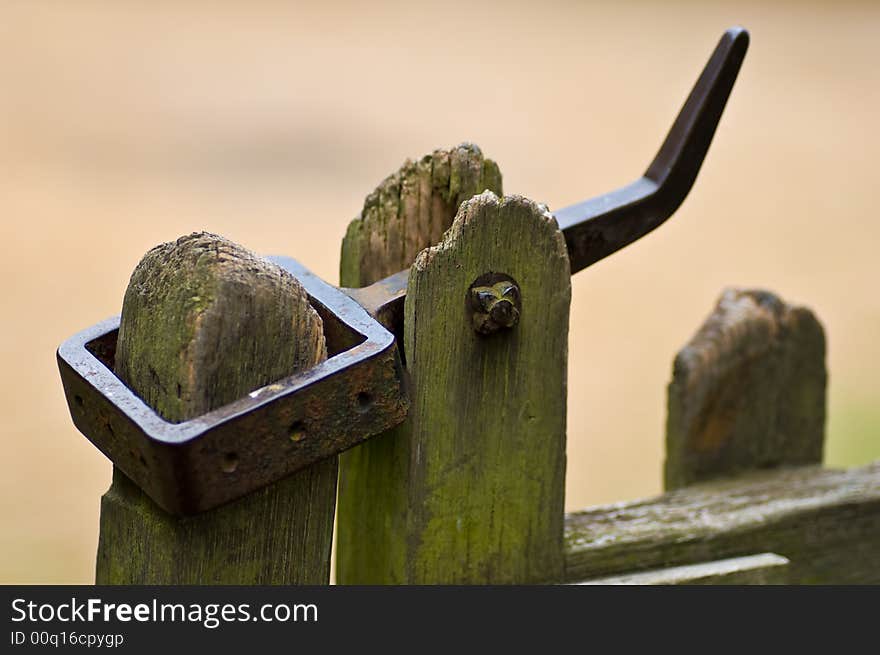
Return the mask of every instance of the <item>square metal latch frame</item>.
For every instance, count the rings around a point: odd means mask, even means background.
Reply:
[[[280,257],[272,259],[299,280],[323,321],[329,358],[314,368],[259,388],[242,398],[203,415],[178,423],[168,422],[142,400],[113,372],[119,315],[74,335],[60,346],[57,355],[63,386],[75,426],[163,509],[174,514],[191,514],[204,511],[246,494],[313,463],[336,454],[403,421],[408,407],[402,386],[402,372],[393,335],[344,292],[324,282],[293,259]]]

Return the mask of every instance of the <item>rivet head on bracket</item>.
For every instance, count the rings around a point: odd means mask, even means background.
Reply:
[[[468,291],[467,305],[474,330],[479,334],[489,335],[512,328],[517,325],[521,311],[521,295],[519,287],[515,280],[508,275],[499,273],[487,273],[477,278],[471,285]]]

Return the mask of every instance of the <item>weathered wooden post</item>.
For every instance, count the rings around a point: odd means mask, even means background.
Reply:
[[[548,210],[520,197],[501,197],[498,170],[473,147],[437,152],[415,164],[409,163],[368,198],[363,215],[351,225],[343,247],[342,284],[357,287],[409,265],[416,252],[435,240],[457,207],[449,198],[464,200],[440,244],[419,252],[411,269],[406,300],[403,343],[410,380],[410,411],[405,424],[344,454],[341,466],[337,576],[340,583],[528,583],[561,581],[563,568],[562,540],[564,499],[566,372],[570,274],[564,239]],[[474,193],[489,190],[470,199],[461,189]]]
[[[327,356],[322,323],[299,283],[281,268],[220,237],[203,233],[187,236],[149,251],[135,270],[125,296],[116,353],[116,373],[166,420],[179,421],[197,416],[242,397],[254,389],[317,364]],[[328,582],[338,459],[333,456],[227,505],[190,517],[176,517],[164,512],[115,466],[112,486],[102,499],[100,535],[96,579],[101,584],[324,584]],[[226,453],[218,462],[228,476],[237,476],[236,453]],[[154,466],[149,453],[141,454],[144,467]]]
[[[714,310],[692,339],[676,356],[668,392],[667,453],[665,468],[666,489],[675,489],[696,482],[756,469],[821,463],[824,443],[826,400],[825,340],[823,328],[809,308],[789,306],[773,293],[760,290],[725,289]]]

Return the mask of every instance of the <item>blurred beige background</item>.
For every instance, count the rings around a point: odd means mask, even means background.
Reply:
[[[147,248],[196,229],[214,230],[259,252],[291,254],[330,281],[337,281],[338,243],[366,194],[406,158],[471,139],[502,166],[505,189],[559,207],[628,183],[647,165],[724,27],[741,23],[752,31],[752,46],[696,188],[674,219],[657,232],[575,278],[570,343],[568,507],[653,495],[660,490],[665,393],[673,355],[698,326],[725,285],[760,285],[814,308],[827,327],[831,378],[827,460],[832,465],[860,464],[880,457],[880,313],[876,160],[880,152],[880,4],[669,2],[371,3],[4,1],[0,12],[0,181],[2,306],[1,375],[0,582],[91,582],[97,535],[99,498],[110,482],[110,464],[75,431],[68,416],[54,358],[56,345],[75,332],[119,311],[128,275]]]

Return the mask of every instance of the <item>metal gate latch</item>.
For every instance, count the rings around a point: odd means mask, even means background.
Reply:
[[[226,503],[324,458],[332,456],[404,421],[407,405],[396,341],[401,336],[408,269],[361,289],[340,289],[325,283],[291,258],[271,258],[300,281],[323,320],[330,358],[316,367],[256,390],[243,399],[181,423],[169,423],[148,406],[113,373],[118,316],[80,332],[59,346],[57,357],[67,400],[75,426],[167,512],[190,515]],[[677,210],[693,186],[748,48],[749,35],[742,27],[725,31],[646,173],[627,186],[553,213],[566,240],[572,274],[632,243],[660,225]],[[217,467],[213,445],[222,434],[224,443],[236,442],[239,461],[250,457],[254,476],[229,476]],[[301,427],[293,417],[301,416],[309,411],[309,438],[293,438]],[[278,456],[278,439],[286,440],[285,456]],[[146,470],[144,452],[157,464]]]

